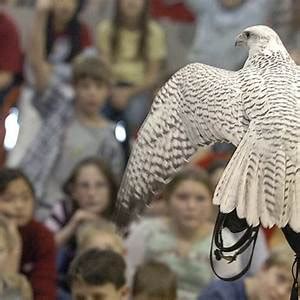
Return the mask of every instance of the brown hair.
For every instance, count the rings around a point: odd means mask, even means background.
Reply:
[[[110,250],[105,250],[91,249],[84,252],[76,257],[72,263],[70,267],[69,274],[69,279],[71,286],[78,281],[90,285],[97,286],[101,286],[110,283],[114,285],[117,290],[121,288],[126,284],[125,273],[126,267],[125,262],[122,256]]]
[[[111,83],[111,71],[106,63],[97,57],[93,56],[80,55],[74,60],[73,67],[73,83],[76,85],[80,80],[85,79],[92,79],[100,83],[107,84],[105,85],[110,85]]]
[[[187,180],[192,180],[198,182],[202,184],[207,188],[211,195],[213,195],[213,191],[214,191],[212,184],[208,175],[205,170],[199,168],[193,167],[187,167],[180,171],[175,174],[175,175],[170,182],[166,184],[163,195],[166,200],[169,200],[172,194],[180,183]]]
[[[148,29],[149,21],[149,8],[150,4],[149,0],[144,0],[144,6],[138,21],[137,28],[141,31],[139,44],[137,53],[137,57],[147,60],[147,41],[149,34],[149,27]],[[120,2],[122,0],[117,0],[115,6],[114,11],[115,13],[113,19],[113,29],[111,39],[112,58],[116,58],[119,49],[120,33],[121,28],[123,25],[123,19]]]
[[[159,262],[150,261],[138,267],[134,276],[133,283],[132,292],[133,300],[148,300],[153,299],[172,300],[176,300],[177,296],[176,292],[177,288],[177,281],[175,273],[166,265]]]
[[[95,166],[99,171],[99,172],[103,174],[107,181],[109,186],[109,196],[110,194],[109,204],[108,208],[104,211],[103,216],[109,218],[111,218],[113,211],[115,207],[116,200],[118,187],[114,177],[110,170],[102,160],[96,157],[89,157],[79,162],[75,167],[74,167],[69,176],[65,182],[62,187],[63,191],[67,196],[72,197],[72,189],[82,168],[89,166]]]

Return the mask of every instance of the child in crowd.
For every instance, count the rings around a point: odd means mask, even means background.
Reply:
[[[86,222],[104,219],[111,219],[116,199],[117,185],[111,172],[101,160],[95,157],[91,157],[83,160],[76,165],[69,175],[63,186],[63,190],[66,196],[66,198],[55,205],[50,215],[45,221],[45,225],[54,233],[56,244],[59,249],[58,269],[59,271],[59,286],[68,293],[68,288],[66,284],[66,277],[70,263],[74,257],[77,250],[76,240],[75,238],[77,231],[82,224]]]
[[[86,251],[89,249],[93,248],[110,250],[114,251],[119,254],[124,256],[126,251],[121,236],[117,232],[116,226],[112,223],[104,220],[99,220],[93,221],[88,222],[79,228],[77,236],[77,248],[79,253]]]
[[[291,249],[284,247],[274,248],[273,250],[260,271],[250,277],[245,277],[239,280],[231,282],[220,281],[220,280],[214,282],[200,293],[199,300],[246,300],[258,299],[269,300],[286,300],[290,299],[289,297],[292,284],[292,278],[290,266],[293,260],[293,255]]]
[[[195,299],[199,292],[199,288],[203,288],[212,280],[213,276],[208,257],[210,246],[213,225],[210,220],[212,208],[212,196],[213,190],[207,174],[202,170],[192,168],[188,168],[176,174],[173,179],[166,185],[163,198],[166,202],[168,211],[168,216],[164,218],[157,218],[145,221],[136,226],[130,235],[126,243],[128,252],[128,265],[130,272],[134,272],[135,267],[144,261],[155,260],[166,264],[176,273],[178,281],[178,299]]]
[[[128,299],[128,289],[126,285],[125,272],[126,267],[123,257],[115,252],[108,250],[91,249],[79,255],[72,263],[69,274],[73,300],[78,300],[99,299],[120,300],[124,300]]]
[[[4,168],[0,170],[0,214],[7,218],[7,220],[16,224],[18,230],[13,231],[16,243],[13,248],[20,252],[20,261],[18,264],[18,270],[25,275],[31,284],[35,300],[52,300],[56,299],[56,277],[55,262],[56,254],[54,240],[53,236],[49,230],[40,223],[34,220],[33,216],[34,208],[34,190],[32,184],[24,173],[17,169]]]
[[[21,165],[33,182],[36,188],[39,201],[39,218],[46,217],[56,201],[62,197],[61,186],[75,165],[84,158],[95,155],[107,162],[114,175],[119,179],[123,171],[123,153],[120,145],[115,138],[115,125],[103,117],[99,112],[105,103],[108,96],[110,79],[107,67],[97,57],[78,57],[73,67],[73,83],[75,94],[63,83],[50,79],[45,72],[45,77],[39,76],[38,93],[33,100],[43,119],[43,124],[34,142],[26,154]],[[45,62],[42,59],[39,66],[42,73]]]
[[[130,278],[136,266],[143,262],[154,260],[167,264],[175,273],[178,281],[177,296],[179,300],[194,300],[202,289],[206,287],[213,279],[212,269],[210,264],[209,255],[213,230],[212,216],[212,204],[213,188],[209,177],[205,171],[198,168],[188,167],[175,174],[171,181],[167,183],[163,194],[163,198],[166,203],[168,213],[166,217],[149,219],[143,221],[134,228],[126,241],[129,276]],[[219,261],[214,261],[214,266],[216,270],[221,276],[226,277],[232,276],[240,272],[245,263],[243,261],[250,257],[241,256],[233,263],[229,264],[223,260]],[[262,236],[253,255],[253,264],[256,268],[261,265],[263,257],[267,255],[264,241]],[[222,236],[229,246],[236,242],[235,237],[227,231]]]
[[[148,94],[160,75],[163,63],[166,57],[166,45],[165,34],[158,24],[149,19],[149,0],[117,0],[115,3],[114,15],[112,19],[100,22],[97,28],[97,46],[99,50],[99,54],[104,57],[111,67],[115,84],[112,90],[112,96],[106,111],[107,115],[114,120],[122,119],[127,122],[131,134],[141,125],[150,107],[151,101]]]
[[[55,233],[55,239],[58,247],[64,246],[74,237],[79,226],[84,222],[102,219],[111,219],[116,199],[117,185],[111,172],[101,160],[95,157],[90,157],[81,161],[73,168],[63,186],[63,191],[67,197],[62,201],[58,202],[54,207],[50,216],[46,219],[45,224],[51,231]]]
[[[14,261],[16,258],[13,252],[15,251],[16,243],[14,243],[14,237],[12,233],[9,225],[9,221],[4,218],[5,217],[0,216],[0,299],[5,300],[12,299],[33,300],[32,291],[30,286],[28,282],[25,277],[17,272],[17,270],[11,270],[11,265],[15,266],[16,265]]]
[[[71,64],[73,60],[78,54],[91,48],[93,43],[90,30],[86,24],[80,20],[79,15],[84,8],[87,0],[39,0],[30,2],[35,4],[32,25],[26,38],[25,46],[26,50],[25,61],[23,73],[25,83],[22,87],[18,105],[20,117],[20,129],[16,147],[10,152],[8,161],[10,166],[18,166],[27,149],[30,148],[41,125],[41,119],[32,104],[32,99],[35,93],[35,84],[36,80],[41,80],[36,76],[41,76],[45,73],[49,76],[55,77],[66,84],[70,84],[71,78]],[[43,49],[42,57],[45,63],[43,71],[39,72],[40,49]]]
[[[176,294],[177,286],[176,276],[169,267],[159,262],[150,261],[138,267],[134,276],[132,290],[132,300],[155,300],[159,299],[164,300],[177,300]]]
[[[34,82],[40,80],[34,75],[43,75],[43,72],[48,72],[53,74],[62,80],[70,80],[70,65],[74,58],[85,49],[92,46],[92,39],[90,29],[79,18],[79,14],[83,7],[85,0],[37,0],[36,4],[33,24],[29,39],[30,43],[26,53],[31,67],[33,67]],[[35,72],[39,70],[39,64],[40,54],[45,62],[45,69],[41,74]],[[27,78],[30,82],[33,79]],[[41,49],[45,50],[40,53]]]

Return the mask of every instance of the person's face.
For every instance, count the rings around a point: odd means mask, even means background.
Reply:
[[[58,21],[65,24],[71,20],[75,13],[77,6],[77,0],[53,0],[53,10],[55,18]]]
[[[80,208],[93,213],[100,214],[106,210],[109,205],[110,199],[110,194],[108,181],[104,175],[96,166],[92,165],[86,165],[81,168],[76,179],[73,189],[72,195],[75,200]]]
[[[120,2],[120,7],[122,15],[127,19],[137,19],[141,14],[144,8],[146,0],[119,0]]]
[[[269,300],[283,300],[288,298],[292,284],[290,270],[279,266],[274,266],[267,269],[262,270],[258,276],[259,287],[258,287],[260,299]]]
[[[80,79],[75,85],[76,101],[76,105],[79,110],[87,115],[91,115],[98,114],[105,103],[107,99],[109,92],[107,85],[103,83],[98,82],[92,79],[87,78],[85,79]]]
[[[110,283],[105,284],[100,286],[96,286],[83,283],[79,282],[76,282],[72,287],[72,299],[75,300],[123,300],[127,299],[127,289],[125,286],[118,289],[112,284]]]
[[[6,266],[9,255],[9,252],[7,242],[5,238],[4,233],[2,229],[0,229],[0,274],[5,271],[5,266]]]
[[[81,251],[85,251],[91,249],[110,250],[111,250],[121,255],[124,255],[124,249],[120,243],[114,235],[103,232],[99,232],[97,235],[96,232],[93,236],[88,239],[81,250]]]
[[[199,228],[203,223],[209,220],[211,213],[211,195],[209,191],[205,185],[197,181],[188,179],[180,182],[171,195],[167,203],[168,203],[169,213],[171,217],[176,223],[176,224],[184,229],[195,230]]]
[[[24,180],[20,178],[12,181],[9,183],[7,188],[4,193],[0,197],[0,214],[2,214],[6,217],[14,220],[18,226],[22,226],[26,224],[31,220],[33,216],[34,204],[34,197],[28,185]]]

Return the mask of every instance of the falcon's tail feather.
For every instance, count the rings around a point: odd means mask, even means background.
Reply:
[[[220,205],[220,211],[224,213],[228,213],[235,209],[239,218],[246,218],[248,224],[256,226],[260,223],[265,227],[271,227],[275,225],[282,227],[286,226],[289,221],[291,227],[299,232],[300,228],[296,228],[292,223],[291,215],[295,201],[291,200],[295,198],[295,166],[286,153],[286,151],[280,147],[270,147],[257,139],[255,131],[250,129],[247,132],[230,161],[216,189],[214,197],[214,204]],[[299,213],[296,218],[300,218]],[[297,223],[295,216],[295,224]],[[298,211],[300,212],[300,206]]]

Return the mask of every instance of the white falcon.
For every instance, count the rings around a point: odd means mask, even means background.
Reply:
[[[225,70],[198,63],[188,65],[180,70],[161,88],[139,133],[126,169],[118,195],[117,210],[117,222],[124,225],[134,216],[140,213],[143,208],[150,203],[153,193],[157,193],[164,183],[168,182],[177,170],[181,169],[201,146],[222,141],[233,143],[237,148],[216,188],[213,203],[220,206],[220,212],[228,213],[235,209],[239,218],[246,218],[249,225],[261,224],[266,227],[277,225],[282,228],[288,224],[295,231],[300,233],[300,70],[290,56],[276,33],[269,27],[260,25],[247,28],[237,36],[236,44],[249,48],[249,56],[243,68],[235,72]]]

